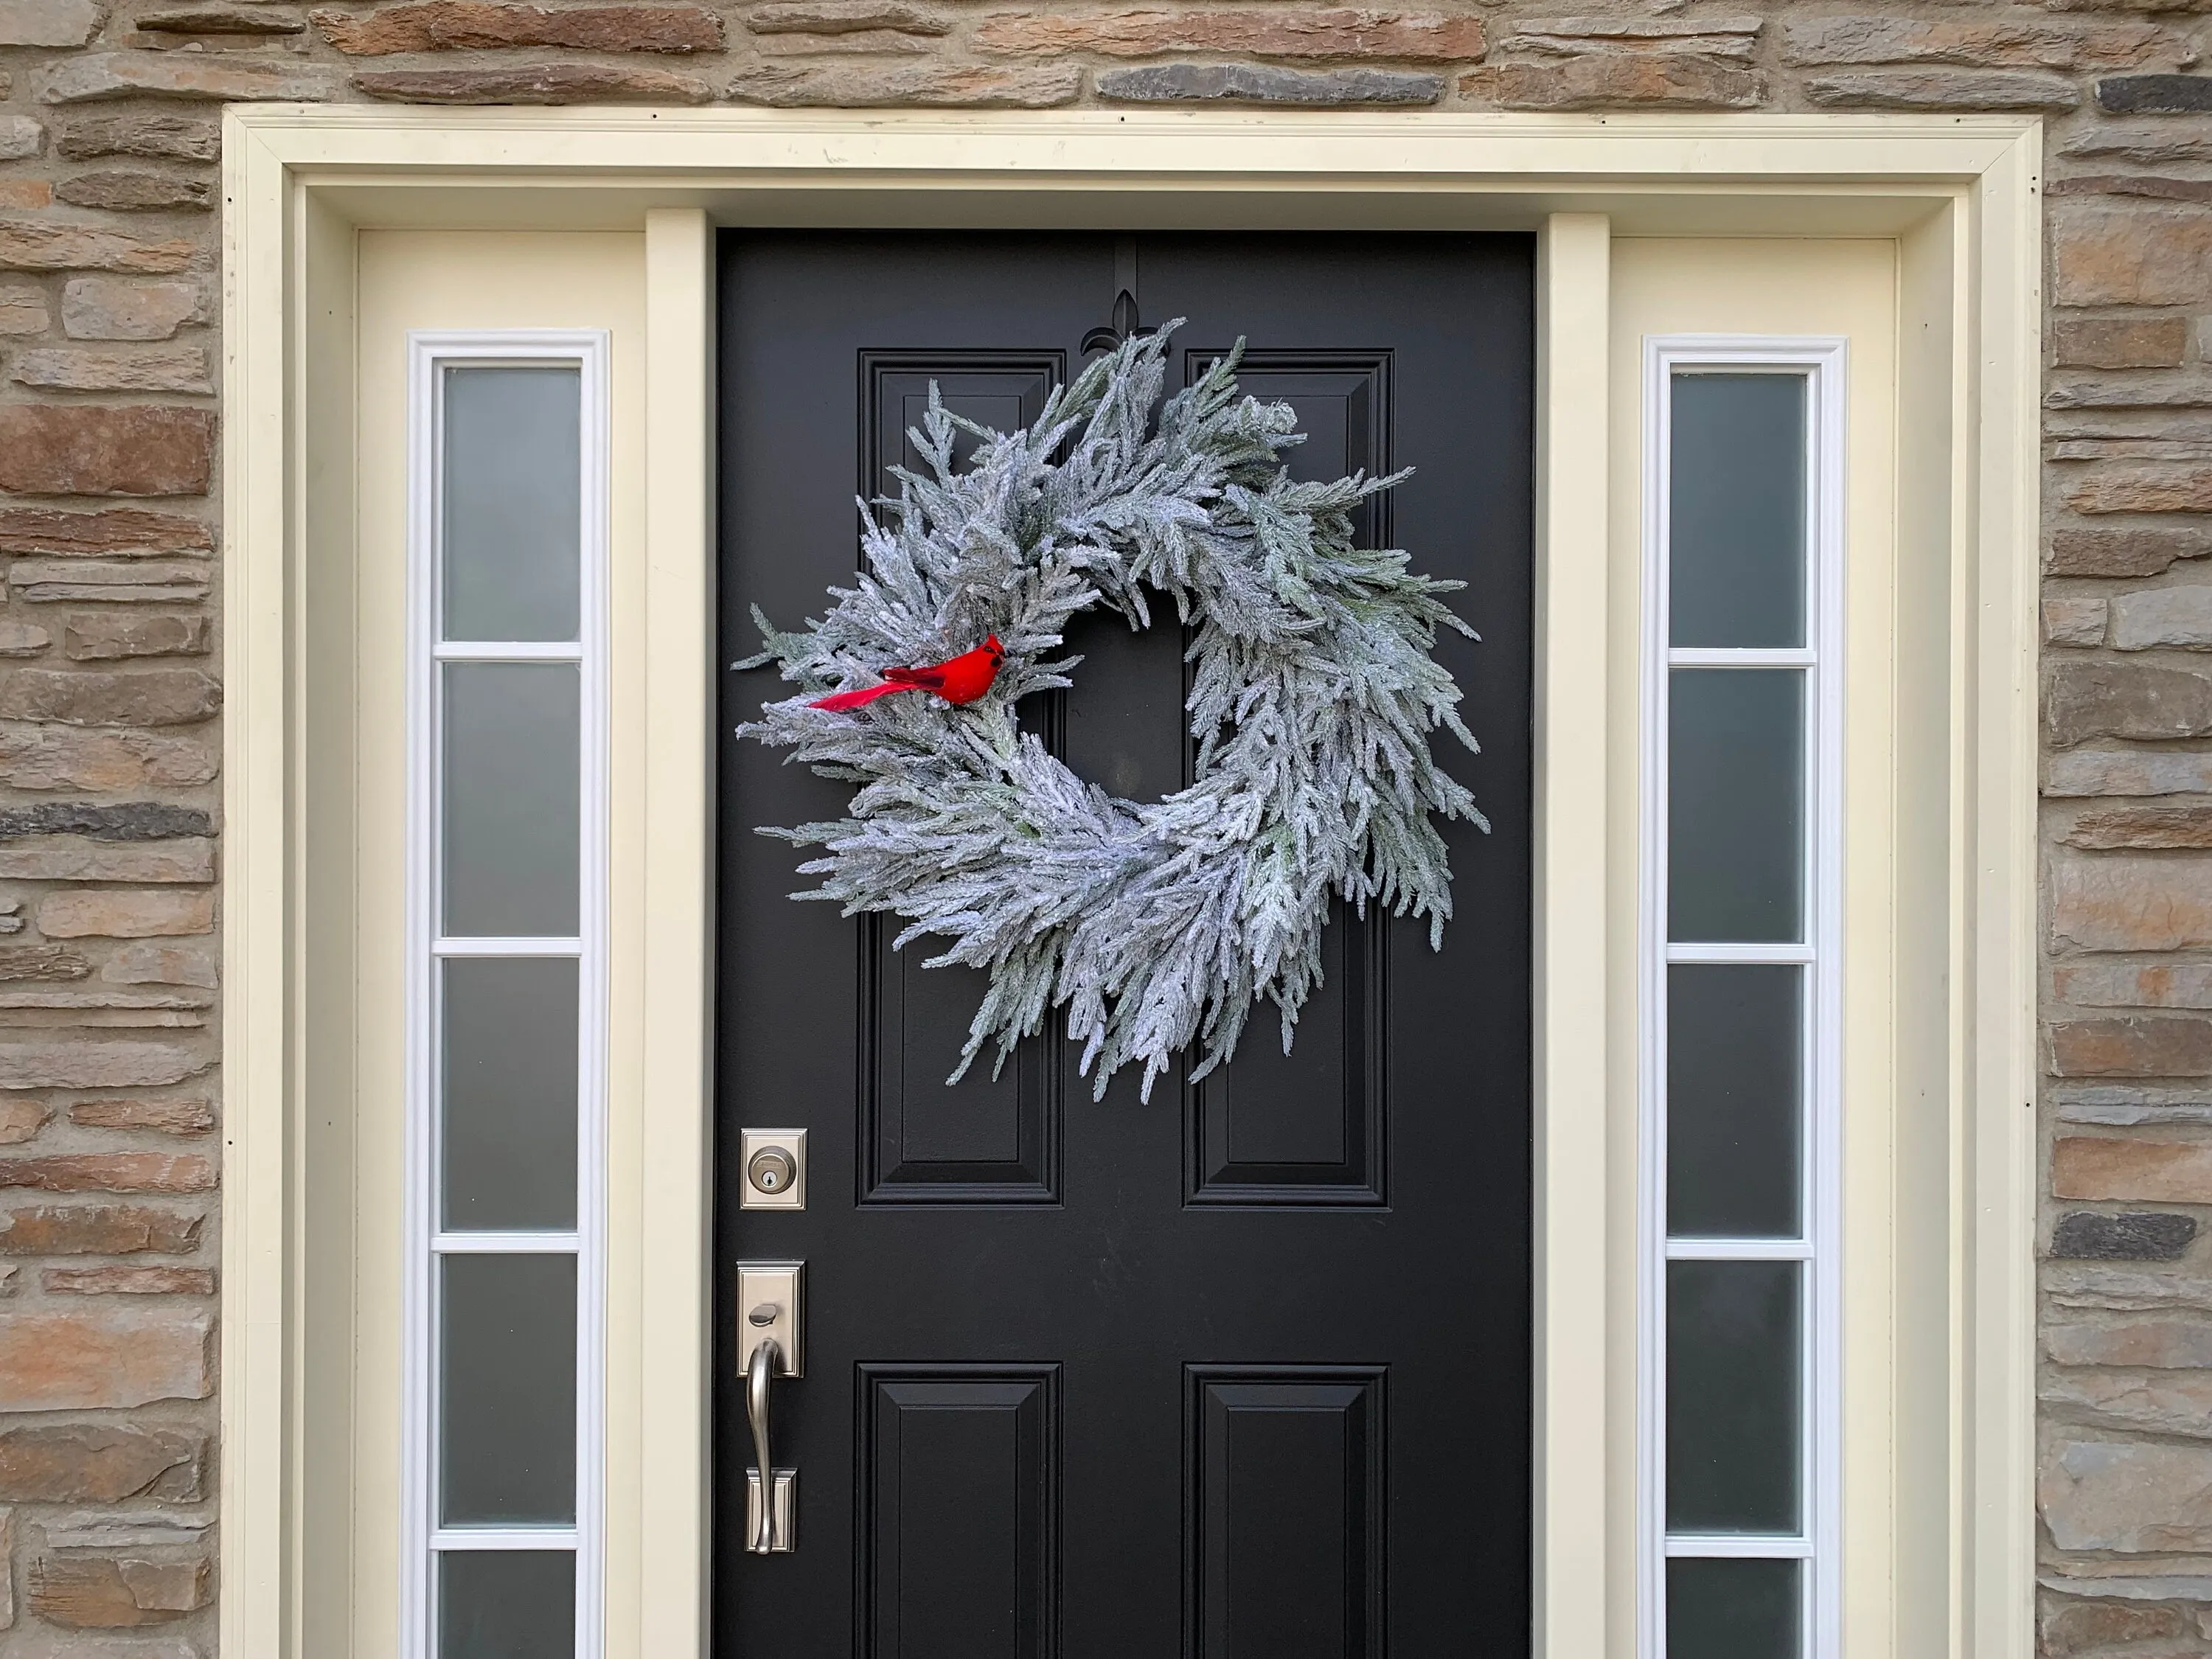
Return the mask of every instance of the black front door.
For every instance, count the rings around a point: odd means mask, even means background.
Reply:
[[[1328,930],[1328,978],[1283,1056],[1272,1016],[1255,1015],[1231,1066],[1193,1086],[1165,1077],[1140,1104],[1132,1069],[1097,1103],[1056,1033],[947,1087],[981,980],[887,948],[891,930],[792,899],[800,854],[754,829],[841,817],[846,792],[730,732],[787,690],[770,671],[726,673],[721,685],[716,1615],[718,1652],[746,1659],[1374,1659],[1525,1651],[1529,1615],[1529,754],[1533,245],[1513,235],[933,235],[732,233],[722,249],[722,653],[726,662],[757,648],[749,607],[794,627],[858,568],[855,493],[883,493],[934,380],[952,407],[1001,428],[1029,420],[1128,288],[1145,324],[1188,317],[1173,345],[1176,384],[1246,335],[1245,386],[1294,404],[1311,440],[1291,458],[1301,474],[1417,468],[1363,527],[1430,574],[1469,584],[1453,601],[1483,638],[1442,642],[1484,754],[1446,757],[1493,825],[1449,830],[1456,915],[1434,954],[1424,924],[1336,916]],[[1119,794],[1152,798],[1187,782],[1181,633],[1159,613],[1144,635],[1103,614],[1078,619],[1076,687],[1022,712],[1078,773]],[[796,1550],[763,1557],[744,1552],[747,1432],[733,1263],[770,1257],[805,1262],[805,1376],[774,1385],[774,1462],[798,1469]],[[740,1130],[808,1130],[806,1208],[741,1210]]]

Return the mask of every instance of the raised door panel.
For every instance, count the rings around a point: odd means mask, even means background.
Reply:
[[[868,916],[861,923],[860,1201],[869,1205],[1052,1203],[1058,1200],[1061,1066],[1057,1028],[1025,1042],[1000,1067],[995,1048],[984,1053],[957,1085],[946,1086],[988,981],[980,971],[957,966],[924,968],[939,941],[926,938],[902,951],[890,948],[902,926],[895,918]],[[860,353],[860,425],[858,450],[861,494],[870,499],[897,497],[896,466],[927,475],[911,434],[924,424],[933,384],[948,412],[995,430],[1009,430],[1033,422],[1065,373],[1065,353],[1058,350],[869,350]],[[956,438],[957,459],[973,452],[972,434]],[[1036,711],[1049,723],[1058,708]]]
[[[1268,1004],[1255,1010],[1231,1062],[1189,1087],[1186,1106],[1186,1200],[1194,1206],[1381,1206],[1387,1193],[1388,917],[1376,908],[1364,919],[1334,903],[1322,944],[1323,981],[1302,1012],[1289,1054],[1283,1051],[1279,1013]],[[1386,474],[1391,465],[1392,354],[1387,349],[1296,350],[1248,348],[1239,367],[1239,385],[1255,398],[1290,402],[1307,437],[1285,456],[1294,478],[1325,482],[1356,472]],[[1352,519],[1355,546],[1385,544],[1390,533],[1389,501],[1386,494],[1363,503]],[[1226,348],[1186,346],[1181,354],[1183,382],[1193,384]]]
[[[1244,1367],[1195,1365],[1187,1368],[1186,1651],[1193,1659],[1382,1659],[1383,1648],[1384,1466],[1383,1367]]]
[[[1058,1652],[1058,1367],[920,1367],[865,1364],[860,1369],[857,1498],[861,1649],[865,1659],[1048,1659]]]

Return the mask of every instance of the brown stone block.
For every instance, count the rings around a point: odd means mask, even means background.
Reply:
[[[2030,21],[1863,15],[1841,15],[1788,20],[1783,27],[1784,60],[1795,65],[1937,64],[1979,68],[2124,68],[2178,58],[2189,52],[2189,43],[2166,29],[2148,24],[2060,25]]]
[[[2063,963],[2053,970],[2053,996],[2057,1002],[2094,1006],[2127,1006],[2212,1009],[2212,962],[2165,962],[2149,964],[2090,962]]]
[[[2212,883],[2204,879],[2201,861],[2166,858],[2116,856],[2054,859],[2050,873],[2052,939],[2057,945],[2089,951],[2158,951],[2199,948],[2212,944]]]
[[[70,617],[63,625],[64,653],[72,660],[93,661],[176,655],[206,655],[214,649],[211,619],[202,614],[141,616],[94,613]]]
[[[2053,1147],[2051,1190],[2056,1198],[2202,1204],[2212,1203],[2212,1143],[2159,1141],[2116,1138],[2075,1136],[2059,1139]]]
[[[2094,471],[2077,483],[2067,494],[2067,505],[2086,514],[2147,513],[2212,513],[2212,466],[2189,467],[2140,465]]]
[[[7,572],[10,590],[26,603],[185,604],[204,599],[210,591],[213,568],[205,561],[139,559],[126,562],[84,560],[19,561]],[[204,365],[204,362],[195,347],[191,355]],[[22,360],[19,360],[17,374],[24,373]]]
[[[135,274],[168,274],[184,270],[194,257],[194,244],[181,239],[153,240],[130,234],[34,220],[0,221],[0,269],[27,270],[108,270]]]
[[[81,954],[54,945],[28,945],[0,946],[0,981],[70,981],[87,978],[91,965]]]
[[[106,792],[154,787],[185,787],[210,782],[217,774],[214,750],[197,739],[136,732],[107,732],[0,720],[0,783],[26,790],[82,789]]]
[[[50,1294],[85,1295],[213,1295],[216,1274],[209,1268],[143,1266],[104,1266],[100,1267],[44,1269],[40,1276],[41,1287]]]
[[[60,315],[65,334],[75,339],[143,341],[168,339],[185,324],[201,319],[203,296],[198,284],[190,282],[136,282],[112,277],[90,276],[70,279],[64,290]]]
[[[950,19],[903,0],[771,0],[744,13],[745,28],[755,35],[792,33],[832,34],[890,31],[924,36],[942,36],[951,30]]]
[[[27,1600],[31,1609],[51,1623],[75,1628],[127,1628],[172,1622],[208,1604],[211,1593],[211,1569],[208,1561],[159,1562],[128,1558],[41,1555],[33,1558],[27,1574]]]
[[[217,1121],[211,1101],[203,1097],[123,1097],[79,1102],[69,1109],[70,1121],[81,1127],[114,1130],[144,1131],[179,1135],[200,1135],[212,1131]]]
[[[128,155],[152,159],[213,161],[220,156],[220,132],[216,122],[191,117],[136,112],[118,116],[87,118],[71,122],[61,131],[56,151],[66,160],[85,160],[112,155]]]
[[[363,13],[319,9],[311,15],[324,35],[340,51],[356,56],[546,46],[617,52],[688,53],[722,49],[722,22],[715,13],[698,5],[579,5],[556,9],[494,0],[410,0]]]
[[[0,718],[100,726],[153,726],[196,723],[211,717],[221,707],[221,685],[210,674],[198,669],[170,669],[130,672],[19,669],[0,678]]]
[[[7,0],[0,7],[0,46],[76,47],[89,40],[101,21],[100,8],[90,0]]]
[[[2112,646],[2124,652],[2164,648],[2197,651],[2212,650],[2212,585],[2197,584],[2145,589],[2114,596],[2110,607]]]
[[[166,97],[219,103],[256,100],[322,101],[339,96],[344,85],[339,73],[325,66],[218,53],[125,51],[83,54],[59,58],[35,72],[32,81],[36,95],[46,103],[62,104],[140,96]]]
[[[2103,810],[2085,813],[2063,837],[2067,845],[2095,849],[2150,848],[2212,848],[2212,805],[2179,805]]]
[[[76,174],[56,183],[52,192],[57,198],[74,205],[110,210],[203,210],[213,205],[213,182],[203,178],[132,170],[106,170]]]
[[[757,38],[752,45],[763,57],[796,57],[836,55],[928,54],[934,49],[932,40],[898,31],[879,30],[825,34],[774,33]]]
[[[0,406],[0,489],[21,494],[157,496],[205,494],[210,482],[216,418],[210,410],[155,405],[20,404]]]
[[[0,1188],[28,1188],[58,1194],[95,1191],[188,1194],[213,1191],[217,1184],[217,1171],[210,1160],[202,1155],[144,1152],[122,1152],[0,1158]]]
[[[2050,1027],[2051,1071],[2057,1076],[2154,1078],[2212,1076],[2212,1020],[2171,1017],[2131,1016],[2058,1022]]]
[[[1096,93],[1106,100],[1140,103],[1249,105],[1316,107],[1428,105],[1437,101],[1445,88],[1444,78],[1436,74],[1360,66],[1315,71],[1254,64],[1173,63],[1103,70],[1093,78]]]
[[[52,1116],[52,1109],[44,1103],[19,1097],[0,1099],[0,1144],[20,1144],[33,1139]]]
[[[1874,109],[1928,109],[1969,112],[2014,110],[2053,111],[2075,108],[2081,100],[2078,88],[2065,76],[2047,70],[1873,70],[1814,76],[1802,83],[1806,94],[1817,104]]]
[[[2186,1610],[2178,1606],[2053,1598],[2047,1600],[2040,1619],[2041,1642],[2046,1653],[2066,1654],[2136,1641],[2151,1641],[2194,1633]]]
[[[2039,1507],[2053,1542],[2063,1550],[2119,1552],[2131,1554],[2212,1550],[2212,1449],[2078,1439],[2061,1442],[2045,1460],[2038,1487]]]
[[[2053,216],[2054,301],[2060,305],[2185,305],[2212,296],[2212,213],[2181,208],[2133,211],[2084,209],[2060,211]]]
[[[204,883],[215,879],[213,842],[204,838],[118,845],[64,836],[0,843],[0,878],[32,880],[140,883]]]
[[[15,1502],[110,1504],[136,1498],[191,1502],[203,1496],[202,1470],[207,1443],[196,1435],[122,1425],[71,1425],[54,1427],[26,1427],[0,1431],[0,1499]]]
[[[2183,1316],[2122,1317],[2104,1322],[2068,1321],[2046,1326],[2043,1337],[2045,1352],[2053,1362],[2061,1365],[2201,1370],[2212,1366],[2212,1322]]]
[[[21,619],[0,617],[0,657],[28,657],[41,654],[51,642],[51,636],[45,628]]]
[[[141,32],[164,34],[289,35],[305,33],[305,21],[285,10],[258,5],[235,6],[211,4],[160,12],[142,13],[133,20],[133,26]]]
[[[663,70],[628,65],[562,62],[471,69],[389,70],[359,73],[353,84],[372,97],[398,101],[438,104],[553,106],[606,102],[704,103],[712,100],[712,89],[702,80]]]
[[[52,320],[44,293],[34,288],[11,286],[0,289],[0,336],[32,336],[46,332]]]
[[[2125,525],[2060,530],[2054,533],[2046,570],[2054,576],[2146,576],[2161,574],[2174,562],[2212,556],[2212,530]]]
[[[1262,58],[1372,58],[1426,61],[1478,61],[1486,51],[1483,22],[1476,17],[1435,13],[1340,9],[1310,9],[1278,7],[1262,10],[1207,11],[1130,10],[1091,14],[998,13],[986,19],[975,33],[974,44],[981,51],[1012,55],[1088,52],[1120,57],[1158,56],[1188,52],[1232,52]]]
[[[163,555],[214,549],[213,527],[199,520],[142,508],[116,507],[88,511],[21,506],[0,506],[0,554],[94,557],[114,555]],[[180,284],[117,284],[117,288],[177,289]],[[72,281],[70,290],[82,286]]]
[[[51,1088],[166,1087],[198,1073],[211,1063],[191,1050],[165,1042],[76,1040],[0,1042],[0,1090]]]
[[[2045,714],[2051,740],[2057,747],[2069,747],[2095,737],[2112,736],[2137,740],[2180,739],[2212,734],[2212,675],[2132,663],[2068,662],[2057,665],[2047,678]]]
[[[149,890],[63,892],[48,895],[40,903],[37,919],[40,931],[49,938],[106,937],[135,939],[203,934],[214,931],[215,900],[211,891]]]
[[[1757,70],[1700,56],[1663,52],[1649,55],[1594,54],[1553,62],[1501,64],[1461,77],[1460,90],[1468,97],[1519,110],[1564,110],[1607,107],[1669,108],[1753,107],[1766,100],[1766,78]]]
[[[214,1391],[215,1364],[212,1318],[203,1310],[99,1310],[79,1312],[0,1314],[0,1412],[129,1408],[166,1400],[204,1400]]]
[[[2136,316],[2132,317],[2057,319],[2052,328],[2055,362],[2061,366],[2114,368],[2179,367],[2185,355],[2188,337],[2187,319],[2179,317]]]
[[[125,984],[165,984],[212,988],[218,984],[218,964],[213,954],[196,948],[154,943],[124,945],[114,951],[101,969],[100,977],[104,981]]]
[[[1668,53],[1747,58],[1752,56],[1764,20],[1756,15],[1661,16],[1610,14],[1516,19],[1506,46],[1513,50],[1572,57],[1600,52],[1635,54]]]
[[[732,100],[781,107],[950,106],[989,108],[1055,106],[1073,102],[1081,88],[1081,71],[1073,67],[1001,69],[932,63],[880,66],[854,64],[813,65],[767,64],[737,75],[727,93]]]
[[[0,1254],[21,1256],[65,1255],[120,1255],[138,1254],[191,1255],[198,1247],[203,1224],[202,1216],[136,1205],[93,1205],[64,1206],[33,1206],[0,1216]]]
[[[2045,195],[2052,198],[2106,195],[2138,198],[2142,199],[2186,202],[2212,202],[2212,180],[2179,178],[2168,175],[2130,174],[2081,174],[2055,180],[2046,186]]]

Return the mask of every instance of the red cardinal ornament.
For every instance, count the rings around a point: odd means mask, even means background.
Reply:
[[[1005,651],[994,634],[981,646],[938,665],[919,668],[894,667],[883,671],[883,684],[840,692],[812,702],[810,706],[835,712],[860,708],[880,697],[901,691],[922,690],[933,692],[951,704],[963,705],[975,702],[989,690],[1003,662]]]

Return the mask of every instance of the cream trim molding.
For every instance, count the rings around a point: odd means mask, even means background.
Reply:
[[[2041,129],[2014,117],[449,110],[379,106],[234,106],[224,123],[226,1184],[222,1331],[222,1644],[228,1659],[301,1659],[332,1601],[368,1593],[330,1564],[349,1559],[329,1537],[356,1525],[343,1421],[349,1329],[354,809],[343,754],[321,744],[353,701],[354,235],[357,229],[643,231],[647,289],[641,1005],[651,1012],[619,1090],[643,1103],[642,1372],[634,1526],[635,1583],[611,1601],[607,1653],[678,1659],[707,1653],[713,600],[713,228],[716,224],[1512,228],[1538,233],[1534,1649],[1542,1659],[1603,1659],[1633,1599],[1633,1504],[1614,1490],[1608,1301],[1634,1293],[1607,1264],[1633,1217],[1608,1214],[1608,1102],[1633,1083],[1634,1047],[1618,1040],[1623,1016],[1607,829],[1626,756],[1607,753],[1608,702],[1629,656],[1609,650],[1608,258],[1621,237],[1733,235],[1893,239],[1899,250],[1901,618],[1928,634],[1932,666],[1899,679],[1919,714],[1941,707],[1948,742],[1925,744],[1934,782],[1897,820],[1945,848],[1940,890],[1914,890],[1898,977],[1940,988],[1912,1066],[1936,1080],[1919,1101],[1944,1127],[1920,1143],[1946,1170],[1948,1273],[1942,1262],[1915,1264],[1915,1278],[1943,1278],[1933,1322],[1916,1335],[1935,1426],[1890,1460],[1933,1497],[1914,1501],[1912,1574],[1925,1583],[1892,1630],[1852,1632],[1850,1645],[2004,1659],[2027,1650],[2033,1613],[2033,826]]]

